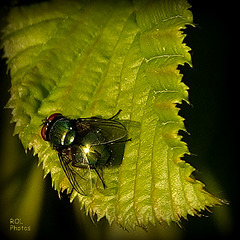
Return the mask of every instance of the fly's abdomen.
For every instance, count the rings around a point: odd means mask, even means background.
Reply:
[[[87,144],[83,146],[79,146],[77,152],[76,150],[75,159],[74,165],[81,168],[94,167],[106,164],[108,160],[110,157],[110,152],[106,145],[102,145],[92,146]]]
[[[95,167],[97,166],[106,164],[111,155],[110,156],[110,151],[107,146],[108,145],[103,144],[95,145],[91,144],[92,141],[97,142],[97,138],[98,136],[92,132],[88,132],[82,140],[82,142],[80,146],[79,146],[75,156],[76,165],[80,167]]]
[[[88,155],[89,163],[90,165],[94,164],[95,166],[100,165],[105,165],[110,157],[110,152],[107,146],[105,145],[95,145],[97,146],[92,146],[90,154]]]

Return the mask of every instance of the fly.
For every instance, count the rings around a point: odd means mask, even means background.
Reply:
[[[102,166],[104,166],[109,163],[112,153],[109,146],[113,144],[129,141],[130,139],[126,140],[127,132],[126,127],[115,119],[121,111],[120,109],[113,117],[106,119],[96,117],[72,119],[64,116],[60,113],[55,113],[49,116],[43,123],[41,134],[43,140],[50,142],[52,148],[56,150],[62,167],[67,177],[73,188],[79,193],[86,196],[91,190],[92,183],[91,180],[91,168],[95,171],[100,179],[104,188],[106,187],[105,183],[98,169]]]

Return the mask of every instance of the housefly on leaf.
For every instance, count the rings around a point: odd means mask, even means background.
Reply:
[[[114,116],[108,119],[104,119],[96,117],[72,119],[64,116],[60,113],[55,113],[49,116],[43,123],[41,134],[43,140],[50,142],[52,148],[57,151],[61,165],[66,175],[74,190],[83,195],[87,195],[91,193],[93,183],[91,175],[91,170],[95,171],[100,179],[104,189],[106,186],[104,180],[99,171],[100,167],[105,165],[110,161],[112,152],[109,147],[110,145],[127,141],[131,139],[124,140],[127,135],[127,131],[124,125],[113,119],[118,116],[121,111],[120,109]]]

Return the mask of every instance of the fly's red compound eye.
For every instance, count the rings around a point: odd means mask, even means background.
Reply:
[[[43,139],[43,140],[47,141],[46,130],[47,132],[47,125],[44,125],[41,130],[41,135]]]
[[[45,123],[44,121],[43,126],[41,130],[41,137],[44,139],[42,140],[48,141],[47,131],[48,129],[49,123],[53,121],[55,119],[62,116],[62,114],[60,113],[55,113],[51,115],[45,120]]]
[[[51,122],[52,121],[56,118],[60,116],[62,116],[62,114],[60,113],[55,113],[51,115],[50,115],[47,120],[47,122]]]

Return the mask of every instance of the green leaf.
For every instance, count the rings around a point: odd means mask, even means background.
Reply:
[[[11,94],[7,107],[12,109],[12,121],[16,122],[15,131],[25,148],[33,149],[43,167],[45,175],[51,174],[53,186],[59,192],[66,190],[70,193],[72,188],[60,164],[57,153],[40,137],[41,121],[56,111],[73,118],[96,116],[108,118],[114,115],[118,110],[122,109],[119,119],[127,125],[128,135],[133,141],[126,143],[121,164],[104,167],[103,174],[107,187],[103,189],[98,182],[89,196],[83,196],[75,192],[71,193],[71,200],[77,197],[81,205],[91,217],[96,214],[98,220],[105,216],[110,224],[114,221],[124,228],[134,228],[140,226],[146,228],[148,224],[179,222],[188,215],[200,215],[201,211],[223,202],[204,190],[204,184],[194,178],[191,174],[195,169],[181,158],[190,152],[178,132],[185,129],[182,117],[178,115],[179,109],[176,105],[188,100],[187,86],[181,81],[182,77],[177,68],[179,64],[191,63],[190,49],[183,41],[185,36],[181,30],[192,23],[192,13],[188,10],[190,6],[185,0],[141,1],[94,1],[59,1],[45,2],[25,7],[19,7],[12,9],[8,17],[8,24],[4,30],[2,41],[12,81]],[[96,173],[92,170],[91,177],[97,179]]]

